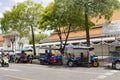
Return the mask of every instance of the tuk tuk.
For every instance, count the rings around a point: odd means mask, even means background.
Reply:
[[[111,56],[110,60],[112,63],[112,68],[115,69],[120,70],[120,51],[112,51],[110,52]]]
[[[66,46],[65,47],[65,61],[67,65],[71,67],[77,65],[78,66],[87,64],[89,67],[90,63],[93,67],[98,67],[99,65],[98,58],[94,52],[93,53],[94,48],[92,47],[83,46],[79,46],[75,45],[77,46],[72,45],[68,45]]]
[[[39,60],[41,65],[46,64],[53,64],[62,65],[62,55],[60,54],[58,49],[47,49],[46,48],[45,53],[40,53],[39,56],[38,60]]]
[[[15,63],[22,63],[20,62],[25,63],[32,63],[33,55],[32,50],[21,50],[21,51],[15,54]]]

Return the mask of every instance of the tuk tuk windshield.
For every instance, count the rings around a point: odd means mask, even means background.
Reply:
[[[120,59],[120,51],[112,51],[114,52],[110,52],[112,58],[113,57],[119,57]]]

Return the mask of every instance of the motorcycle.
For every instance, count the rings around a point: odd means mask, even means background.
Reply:
[[[0,63],[2,67],[9,67],[9,61],[7,57],[4,57],[0,59]]]

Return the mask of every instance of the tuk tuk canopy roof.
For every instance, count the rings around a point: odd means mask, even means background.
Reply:
[[[69,48],[78,49],[89,49],[87,50],[91,49],[95,49],[92,47],[85,46],[75,45],[69,45],[65,46],[65,48]]]
[[[19,48],[17,49],[15,50],[17,51],[32,51],[32,48]]]

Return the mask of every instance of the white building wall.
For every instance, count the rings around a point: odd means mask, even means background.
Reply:
[[[20,43],[20,41],[23,45],[23,46],[27,44],[28,46],[29,42],[29,39],[25,38],[21,39],[21,42],[20,40],[19,36],[15,36],[15,40],[13,44],[13,48],[16,53],[16,49],[22,48],[21,47],[19,43]],[[4,37],[4,39],[3,50],[12,50],[12,43],[10,39],[12,38],[10,37]]]
[[[109,46],[105,44],[101,45],[96,45],[92,46],[94,47],[94,52],[98,55],[102,56],[103,55],[109,55],[109,50],[110,52],[109,47]]]

